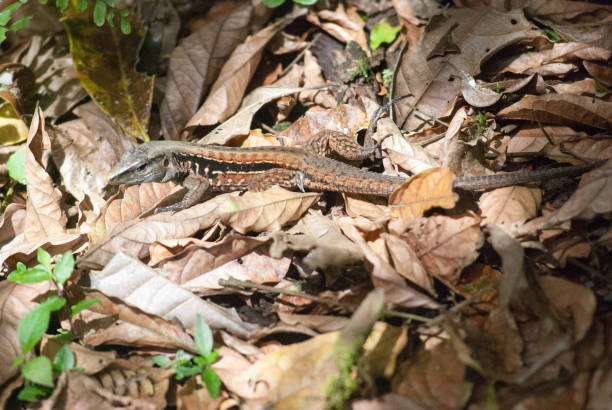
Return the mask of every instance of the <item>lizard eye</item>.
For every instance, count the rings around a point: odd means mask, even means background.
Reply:
[[[146,170],[147,166],[146,164],[141,164],[143,165],[140,165],[137,169],[138,172],[142,172]]]
[[[163,164],[164,167],[168,167],[169,165],[169,159],[167,158],[165,158]]]

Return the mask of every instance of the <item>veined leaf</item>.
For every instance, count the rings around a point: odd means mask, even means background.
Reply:
[[[88,8],[86,13],[78,13],[72,6],[66,10],[66,16],[63,21],[68,33],[71,51],[79,80],[87,92],[101,109],[110,115],[113,120],[127,133],[137,138],[148,141],[147,129],[150,115],[154,78],[136,71],[139,51],[145,35],[145,29],[139,22],[134,13],[122,18],[128,22],[133,29],[130,35],[124,35],[119,24],[105,24],[101,27],[91,24],[93,8]]]

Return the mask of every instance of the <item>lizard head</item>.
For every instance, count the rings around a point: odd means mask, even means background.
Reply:
[[[108,178],[108,184],[113,185],[126,184],[131,185],[146,182],[164,182],[173,179],[176,175],[176,168],[166,141],[156,141],[142,144],[126,152],[121,159],[111,171]]]

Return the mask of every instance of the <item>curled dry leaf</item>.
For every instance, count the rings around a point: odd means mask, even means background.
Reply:
[[[482,224],[492,223],[509,233],[520,227],[524,222],[536,216],[541,203],[542,193],[539,188],[531,188],[519,186],[513,187],[506,187],[487,192],[482,195],[479,201],[479,206],[483,217]]]
[[[598,81],[609,87],[612,87],[612,68],[608,66],[588,61],[583,61],[583,65],[590,75],[592,76]]]
[[[473,262],[478,256],[478,251],[484,242],[484,237],[479,227],[480,219],[472,214],[462,217],[454,218],[443,216],[434,216],[427,218],[419,218],[410,222],[406,231],[403,235],[419,257],[429,273],[446,283],[456,283],[463,268]]]
[[[502,98],[502,93],[499,93],[485,87],[477,83],[475,79],[467,73],[460,71],[462,75],[461,91],[462,95],[468,104],[475,107],[488,107],[498,102]]]
[[[539,152],[549,145],[549,141],[546,135],[548,135],[555,145],[555,148],[562,143],[565,144],[573,140],[578,140],[582,137],[586,137],[586,134],[578,132],[566,126],[543,126],[542,128],[538,127],[523,127],[512,137],[507,147],[507,153]],[[575,154],[587,158],[592,157],[581,152],[575,152],[572,147],[571,151]]]
[[[504,109],[498,113],[499,118],[512,119],[516,119],[563,125],[570,123],[588,126],[601,129],[612,129],[612,103],[586,96],[550,94],[539,96],[527,96],[516,103]]]
[[[310,13],[306,18],[312,23],[319,26],[333,37],[346,44],[352,41],[356,42],[366,53],[370,54],[370,49],[367,42],[366,35],[364,30],[365,22],[358,13],[356,7],[350,7],[346,9],[341,2],[335,11],[322,9],[316,13]]]
[[[303,88],[291,87],[285,87],[268,86],[264,87],[259,87],[247,95],[243,100],[241,107],[237,113],[218,126],[204,137],[197,142],[204,145],[213,144],[225,145],[233,136],[249,135],[252,119],[256,112],[265,104],[277,98],[293,94],[303,90]]]
[[[165,136],[169,139],[177,139],[183,127],[196,112],[202,98],[206,93],[230,54],[236,47],[248,34],[252,11],[251,4],[245,3],[232,7],[226,7],[232,3],[224,2],[224,7],[218,12],[212,10],[208,13],[214,13],[214,19],[210,18],[196,31],[181,41],[170,56],[168,72],[166,77],[165,94],[160,109],[162,128]]]
[[[418,307],[437,308],[438,304],[428,296],[407,286],[405,279],[371,248],[363,238],[361,234],[353,224],[351,218],[342,218],[338,220],[338,224],[345,235],[359,246],[365,257],[373,266],[371,279],[375,287],[385,290],[385,303],[389,305],[396,305],[406,307]]]
[[[316,87],[325,84],[325,81],[322,74],[322,70],[317,60],[309,49],[305,51],[304,58],[304,87]],[[328,109],[332,109],[337,106],[336,98],[327,90],[322,89],[320,90],[306,90],[300,93],[299,98],[304,101],[311,102],[318,106],[320,106]]]
[[[257,33],[249,37],[235,49],[223,67],[209,94],[204,103],[188,123],[188,127],[200,125],[213,125],[223,121],[230,117],[238,108],[248,84],[252,77],[259,63],[264,48],[268,42],[277,32],[280,26],[278,23],[268,26]]]
[[[408,180],[392,193],[389,199],[389,205],[393,216],[400,217],[407,220],[412,220],[422,216],[429,209],[433,207],[440,207],[448,209],[453,208],[456,202],[456,195],[452,189],[454,178],[453,173],[447,168],[433,168],[422,172]]]
[[[118,252],[109,262],[103,271],[98,274],[92,275],[92,286],[107,295],[116,297],[129,304],[137,307],[145,312],[160,316],[167,320],[178,320],[185,328],[193,328],[197,313],[201,315],[212,328],[219,329],[224,329],[233,334],[242,337],[246,337],[257,329],[256,325],[243,322],[236,313],[234,309],[226,309],[203,300],[163,277],[154,270],[136,260]]]
[[[390,234],[381,234],[384,240],[395,269],[404,277],[408,280],[426,291],[431,295],[435,297],[437,294],[434,288],[433,280],[421,262],[416,254],[406,242],[399,238]]]
[[[23,204],[11,203],[5,209],[0,218],[0,248],[1,248],[23,232],[26,214],[25,207]]]
[[[390,137],[385,139],[382,143],[382,147],[387,153],[393,165],[397,165],[403,169],[412,173],[417,174],[433,167],[439,167],[440,165],[438,161],[432,158],[432,156],[418,144],[407,141],[400,133],[393,133]],[[395,169],[389,169],[391,164],[385,161],[385,166],[386,170],[395,172]]]
[[[55,187],[51,178],[46,172],[42,163],[43,149],[43,141],[48,141],[49,137],[45,130],[45,123],[42,110],[38,107],[32,120],[25,157],[27,188],[28,193],[26,211],[27,213],[24,232],[26,240],[31,241],[65,233],[66,218],[60,206],[62,197],[60,191]]]
[[[229,225],[238,232],[243,233],[250,231],[269,231],[278,230],[287,223],[298,219],[319,197],[319,193],[307,193],[291,192],[276,186],[262,192],[247,192],[241,196],[224,196],[224,200],[218,202],[219,206],[215,209],[215,213],[221,221]]]

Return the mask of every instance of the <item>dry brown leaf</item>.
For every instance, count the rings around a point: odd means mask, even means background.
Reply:
[[[28,192],[24,233],[26,241],[31,241],[65,233],[65,225],[67,220],[60,206],[62,196],[60,192],[55,186],[51,178],[45,171],[45,167],[42,163],[43,144],[50,139],[45,130],[45,122],[42,110],[39,106],[32,118],[25,157],[27,188]]]
[[[461,87],[461,94],[467,103],[474,107],[488,107],[498,102],[503,95],[501,92],[497,92],[485,87],[477,82],[473,77],[464,72],[460,72],[462,78]]]
[[[241,256],[239,260],[233,260],[225,264],[198,276],[182,284],[183,288],[199,295],[211,295],[223,290],[223,286],[219,285],[219,280],[225,280],[232,279],[244,281],[248,281],[259,284],[267,283],[272,284],[280,282],[288,272],[291,265],[291,259],[287,257],[280,259],[275,259],[257,252],[252,252],[246,255]]]
[[[519,130],[511,139],[507,147],[507,153],[535,152],[539,152],[549,145],[549,140],[539,127],[524,127]],[[586,134],[574,130],[566,126],[546,126],[542,127],[556,146],[578,139],[582,137],[586,137]],[[581,154],[572,150],[578,156],[590,157],[591,156]]]
[[[445,409],[455,409],[461,407],[463,390],[463,386],[466,369],[454,349],[452,343],[447,341],[438,345],[430,350],[421,350],[411,359],[400,364],[398,373],[393,377],[391,391],[409,397],[413,400],[417,400],[428,408]]]
[[[280,23],[269,25],[257,33],[249,37],[235,49],[221,70],[218,77],[213,85],[209,94],[204,103],[189,121],[187,127],[199,125],[213,125],[223,121],[230,117],[238,108],[248,84],[252,77],[259,63],[264,47],[279,29]]]
[[[592,76],[598,81],[609,87],[612,87],[612,68],[608,66],[587,61],[583,61],[583,65],[590,75]]]
[[[38,304],[32,300],[37,296],[44,293],[51,288],[50,281],[37,283],[21,284],[7,280],[0,282],[0,305],[2,308],[0,311],[0,334],[2,335],[3,347],[0,353],[0,385],[4,385],[4,383],[20,372],[17,367],[13,367],[13,363],[17,357],[21,355],[21,350],[17,330],[18,322],[31,310]]]
[[[593,292],[581,285],[569,281],[565,279],[551,276],[540,276],[538,281],[549,302],[556,311],[558,315],[567,319],[573,324],[573,340],[576,342],[582,340],[587,333],[593,321],[596,305],[596,300]]]
[[[258,383],[244,376],[254,366],[250,361],[234,350],[222,345],[219,349],[219,360],[212,364],[212,368],[216,371],[226,388],[231,392],[246,400],[247,404],[257,404],[261,405],[265,404],[268,398],[269,387],[264,383]],[[254,408],[256,406],[248,406]]]
[[[1,215],[0,224],[0,248],[1,248],[16,237],[23,233],[26,213],[24,204],[10,203]]]
[[[347,135],[353,136],[360,130],[365,128],[370,124],[366,113],[350,105],[342,104],[332,109],[322,110],[310,110],[301,118],[296,121],[289,127],[278,135],[284,137],[293,144],[303,144],[311,137],[321,131],[328,130],[341,132]]]
[[[479,200],[479,206],[483,217],[482,224],[486,224],[491,223],[495,224],[508,233],[512,233],[515,229],[520,227],[524,222],[536,216],[540,207],[542,198],[542,191],[538,188],[531,188],[519,186],[500,188],[484,193]]]
[[[307,193],[291,192],[276,186],[262,192],[247,192],[240,196],[224,196],[224,200],[217,201],[219,205],[215,210],[215,215],[223,222],[227,224],[240,233],[251,231],[257,232],[278,230],[287,223],[297,220],[319,197],[319,193]]]
[[[218,75],[221,68],[231,53],[239,43],[243,41],[248,34],[252,11],[252,5],[248,3],[236,4],[224,2],[219,6],[208,11],[210,15],[214,15],[214,19],[210,18],[196,31],[183,39],[173,51],[170,57],[165,87],[165,94],[160,109],[162,130],[167,139],[178,139],[182,129],[196,112],[202,98],[207,93],[210,86]]]
[[[408,104],[399,103],[395,105],[401,127],[406,130],[414,129],[433,118],[449,115],[460,92],[461,82],[454,78],[460,69],[471,76],[476,76],[480,71],[480,64],[503,48],[520,40],[540,36],[539,31],[527,21],[521,8],[505,12],[496,10],[491,7],[448,9],[445,18],[432,19],[420,41],[418,48],[405,54],[394,81],[396,87],[394,97],[411,93],[415,96],[407,99]],[[420,112],[415,112],[409,104],[415,104]]]
[[[370,54],[370,49],[367,42],[366,35],[364,30],[365,22],[358,13],[356,7],[349,7],[345,10],[344,4],[340,3],[335,11],[322,9],[315,13],[311,12],[307,17],[308,21],[320,27],[332,36],[343,43],[347,44],[352,41],[356,42],[369,56]]]
[[[184,285],[189,282],[194,286],[198,286],[201,280],[207,282],[212,271],[225,266],[230,262],[247,254],[264,244],[267,240],[231,233],[218,242],[209,242],[189,238],[190,245],[183,250],[173,251],[171,256],[154,264],[161,268],[162,274],[175,283]],[[165,244],[169,241],[161,241]]]
[[[325,81],[322,74],[322,70],[317,60],[313,55],[311,51],[307,50],[304,55],[304,87],[316,87],[325,84]],[[300,93],[299,97],[300,101],[311,102],[318,106],[329,109],[331,109],[337,106],[337,100],[328,90],[323,89],[319,90],[307,90]]]
[[[363,260],[363,255],[359,248],[342,234],[336,223],[319,212],[310,213],[300,220],[296,225],[286,232],[275,233],[272,237],[274,241],[269,253],[274,257],[280,257],[288,249],[309,252],[303,259],[304,263],[311,269],[319,269],[328,270],[332,268],[338,268]]]
[[[473,262],[478,256],[478,251],[484,242],[484,237],[479,227],[480,219],[472,215],[455,218],[440,216],[434,216],[427,218],[419,218],[412,221],[408,224],[408,229],[404,235],[427,269],[429,273],[447,283],[455,283],[459,277],[462,269]]]
[[[397,360],[398,356],[406,346],[408,340],[407,327],[396,327],[383,322],[376,322],[373,327],[371,332],[363,347],[364,353],[360,363],[370,370],[373,377],[390,379],[395,372],[397,365]]]
[[[27,265],[36,260],[38,248],[41,248],[53,255],[63,254],[66,250],[73,250],[74,254],[80,252],[88,238],[84,235],[78,234],[56,234],[46,237],[42,237],[32,241],[25,240],[24,235],[19,233],[12,241],[5,245],[0,250],[0,266],[8,267],[9,269],[13,269],[18,261]]]
[[[551,86],[559,94],[565,94],[588,95],[602,97],[608,93],[598,91],[598,87],[594,79],[588,78],[583,80],[567,83],[562,83]]]
[[[382,147],[387,153],[391,163],[384,161],[385,169],[389,172],[393,171],[391,165],[396,165],[413,174],[417,174],[431,168],[440,166],[439,161],[433,159],[431,155],[419,145],[408,141],[399,133],[393,132],[390,137],[385,139],[382,143]]]
[[[102,272],[92,275],[92,287],[101,291],[106,295],[115,297],[148,313],[160,316],[170,321],[177,320],[186,328],[193,328],[197,312],[201,315],[212,328],[225,330],[240,337],[246,337],[257,329],[256,325],[243,322],[233,309],[226,309],[203,300],[166,279],[150,268],[136,260],[118,252],[108,263]]]
[[[517,119],[551,124],[566,125],[570,123],[604,129],[612,129],[612,103],[590,97],[574,95],[568,95],[550,94],[539,96],[527,96],[516,103],[504,109],[498,113],[499,118],[512,119]]]
[[[532,16],[559,22],[563,22],[575,19],[582,15],[594,13],[598,11],[611,11],[612,7],[602,4],[590,3],[582,1],[559,0],[553,2],[545,0],[534,0],[529,3],[526,10],[530,16]]]
[[[433,207],[440,207],[448,209],[453,208],[456,202],[456,195],[452,189],[454,178],[453,173],[447,168],[433,168],[424,171],[414,176],[394,191],[389,198],[389,206],[391,210],[391,215],[402,218],[406,220],[412,220],[422,216],[429,209]]]
[[[349,319],[345,317],[339,316],[304,314],[296,314],[284,312],[278,312],[279,319],[284,323],[291,326],[303,326],[321,333],[326,333],[341,330],[347,323]]]
[[[583,175],[578,188],[566,203],[558,210],[550,216],[550,224],[558,224],[576,217],[583,219],[591,219],[598,215],[612,211],[612,160],[609,160],[600,167]]]
[[[421,288],[425,290],[431,295],[435,297],[437,294],[434,288],[433,279],[429,275],[421,262],[418,258],[416,254],[406,242],[397,237],[390,234],[381,234],[384,240],[395,269],[404,277]]]
[[[371,279],[375,287],[385,290],[385,303],[389,305],[396,305],[406,307],[426,307],[435,309],[439,306],[435,301],[428,296],[407,286],[404,278],[396,271],[367,244],[360,233],[354,225],[350,218],[340,218],[337,222],[345,235],[359,246],[365,257],[373,266]]]
[[[215,400],[211,397],[202,379],[201,375],[197,375],[189,378],[182,384],[177,386],[176,395],[176,407],[179,409],[193,409],[210,410],[223,408],[224,402],[227,406],[227,400],[222,393]]]
[[[293,94],[303,90],[303,88],[283,87],[270,86],[266,87],[259,87],[247,95],[244,99],[238,112],[222,124],[218,126],[204,137],[197,142],[203,145],[214,144],[225,145],[235,136],[249,135],[252,119],[256,112],[265,104],[277,98]]]
[[[90,375],[97,373],[104,369],[116,359],[116,355],[115,352],[109,351],[99,351],[93,350],[75,342],[67,343],[75,356],[75,367],[83,369],[85,374]],[[48,357],[55,357],[60,348],[66,344],[66,341],[61,341],[57,338],[52,337],[45,335],[41,344],[41,353]]]
[[[178,238],[190,236],[198,230],[207,228],[215,224],[219,219],[213,214],[220,201],[224,200],[225,195],[220,195],[209,201],[171,215],[167,213],[161,213],[142,220],[129,220],[117,225],[110,230],[80,258],[77,261],[77,267],[98,270],[103,268],[119,250],[129,256],[144,258],[148,255],[150,243],[167,238]]]
[[[134,219],[145,212],[150,211],[159,206],[166,204],[178,202],[181,198],[184,191],[182,187],[172,182],[162,183],[150,182],[125,187],[121,198],[113,199],[109,202],[103,214],[102,223],[100,229],[104,231],[109,230],[118,223]]]
[[[602,48],[594,47],[588,44],[575,42],[567,43],[554,43],[550,49],[536,52],[532,51],[522,54],[510,63],[504,70],[514,73],[539,73],[545,76],[544,72],[537,70],[541,65],[545,69],[546,64],[566,62],[576,58],[592,60],[606,61],[612,56],[612,52]],[[576,67],[573,63],[571,66]],[[557,72],[560,74],[564,72]]]

